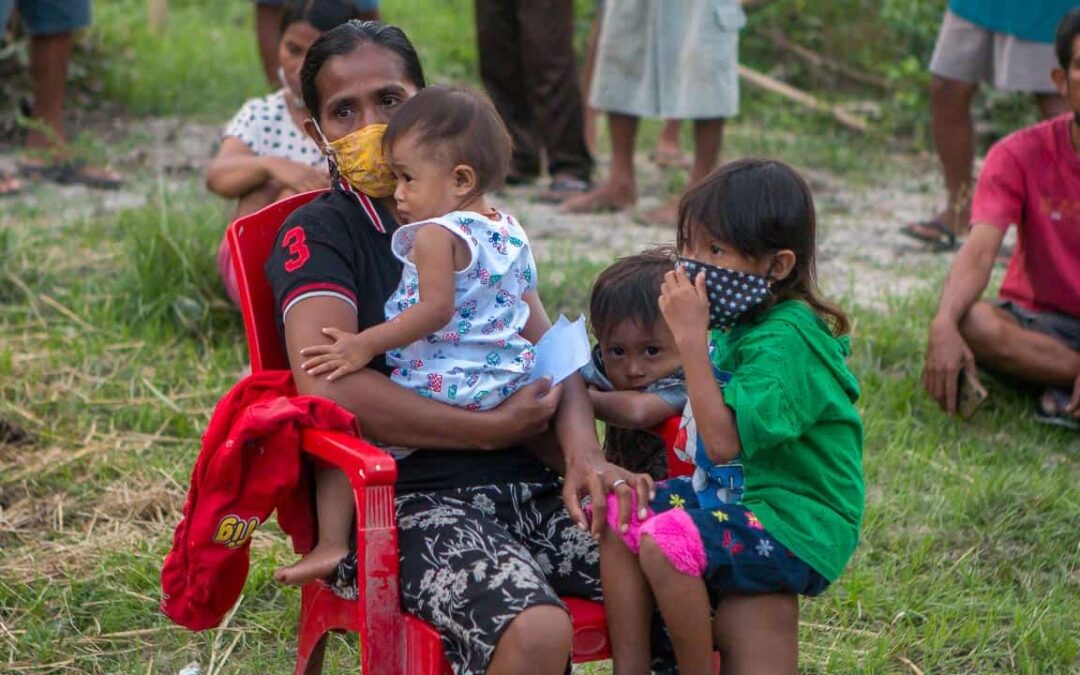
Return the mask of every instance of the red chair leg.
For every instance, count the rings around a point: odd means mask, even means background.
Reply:
[[[330,632],[318,634],[313,631],[306,633],[302,633],[298,645],[298,653],[295,671],[295,675],[320,675],[322,671],[327,639]]]

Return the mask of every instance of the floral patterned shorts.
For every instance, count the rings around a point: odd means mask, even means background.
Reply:
[[[725,593],[751,594],[781,592],[812,596],[822,593],[830,585],[826,579],[769,534],[750,510],[739,504],[722,505],[717,508],[701,508],[689,477],[680,477],[657,483],[656,496],[651,502],[651,509],[658,514],[676,509],[684,510],[699,533],[704,546],[705,561],[702,576],[714,605]]]
[[[502,484],[403,495],[397,498],[398,535],[402,602],[406,610],[433,625],[441,635],[447,656],[457,674],[484,673],[502,632],[520,612],[537,605],[561,605],[560,594],[600,600],[599,555],[595,542],[572,523],[562,500],[560,483],[553,482]]]

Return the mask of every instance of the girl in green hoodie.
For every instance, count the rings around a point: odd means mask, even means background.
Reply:
[[[747,159],[725,165],[692,188],[679,204],[678,265],[665,278],[659,302],[683,363],[689,399],[676,449],[695,465],[694,475],[658,484],[647,517],[617,530],[618,505],[613,494],[609,500],[609,527],[601,544],[601,571],[616,673],[647,673],[649,668],[649,625],[653,606],[658,606],[672,638],[680,674],[711,672],[714,643],[721,648],[725,672],[795,672],[797,665],[797,594],[816,596],[836,580],[855,550],[864,504],[862,460],[863,427],[854,405],[859,387],[846,365],[848,320],[842,310],[821,298],[816,284],[814,203],[806,183],[792,168],[775,161]]]

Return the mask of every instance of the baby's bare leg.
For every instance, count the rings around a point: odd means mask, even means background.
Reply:
[[[607,527],[602,536],[600,548],[601,578],[614,664],[614,674],[619,675],[637,675],[649,672],[650,658],[650,620],[654,602],[645,577],[635,556],[612,528]]]
[[[316,475],[316,506],[318,518],[318,541],[316,547],[295,564],[277,570],[274,574],[275,581],[291,585],[302,585],[332,573],[341,559],[348,553],[349,534],[353,526],[355,510],[352,488],[344,472],[336,468],[320,469]]]

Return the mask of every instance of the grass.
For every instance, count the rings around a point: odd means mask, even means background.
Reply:
[[[0,672],[175,673],[189,661],[201,662],[204,672],[287,672],[293,663],[299,594],[272,583],[271,571],[292,556],[275,525],[265,527],[253,538],[252,567],[239,608],[224,628],[198,635],[174,628],[158,612],[158,575],[183,503],[188,476],[213,405],[238,377],[246,359],[241,322],[223,299],[212,260],[227,210],[191,179],[167,190],[147,178],[138,178],[138,188],[152,195],[148,205],[84,217],[78,209],[55,209],[60,199],[46,188],[0,212],[0,477]],[[801,636],[805,672],[886,672],[1063,673],[1080,671],[1080,490],[1080,439],[1032,423],[1027,399],[996,383],[989,404],[968,424],[941,416],[919,387],[920,366],[932,296],[929,292],[896,299],[876,311],[857,309],[852,366],[862,383],[868,504],[860,548],[843,578],[824,597],[803,604]],[[222,120],[262,86],[247,3],[173,2],[169,33],[157,41],[145,33],[145,3],[138,0],[97,3],[94,36],[106,57],[105,93],[138,114],[184,114]],[[805,165],[829,167],[853,182],[886,165],[881,148],[799,115],[770,96],[747,92],[746,111],[727,136],[733,153],[771,153]],[[428,0],[387,2],[387,17],[404,25],[419,45],[433,81],[475,81],[470,1],[448,0],[434,13]],[[589,283],[601,266],[576,258],[570,248],[559,249],[542,272],[541,292],[551,311],[583,312]],[[340,638],[332,646],[326,672],[348,672],[356,662],[356,644]],[[643,146],[658,127],[650,122],[643,131]],[[584,672],[609,672],[602,664]]]

